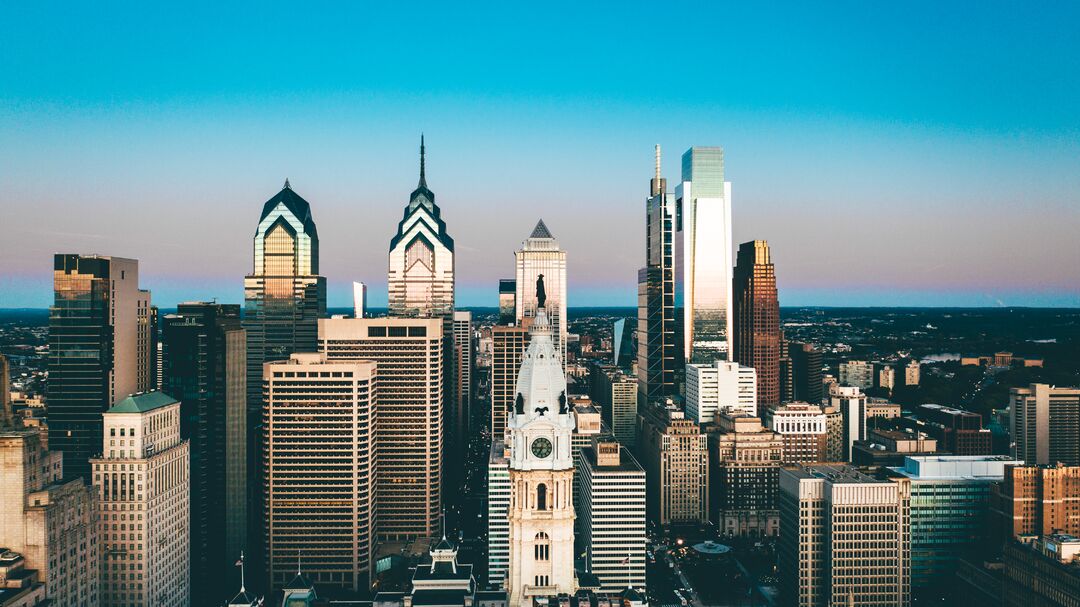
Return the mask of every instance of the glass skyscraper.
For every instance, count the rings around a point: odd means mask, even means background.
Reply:
[[[767,409],[774,408],[780,403],[780,377],[781,337],[778,298],[774,265],[771,261],[769,247],[766,241],[756,240],[739,245],[734,275],[733,323],[735,328],[732,352],[734,360],[741,364],[755,369],[757,381],[757,413],[764,418]]]
[[[546,313],[551,323],[554,343],[565,369],[566,357],[567,323],[566,254],[541,218],[519,251],[515,251],[516,267],[516,320],[519,326],[528,326],[525,319],[535,318],[538,309],[536,291],[538,277],[543,274],[546,294]]]
[[[718,360],[728,360],[733,321],[731,312],[732,294],[732,246],[731,183],[724,180],[723,150],[719,147],[693,147],[682,156],[682,182],[675,191],[674,235],[675,265],[675,312],[681,319],[682,339],[686,363],[708,364]]]

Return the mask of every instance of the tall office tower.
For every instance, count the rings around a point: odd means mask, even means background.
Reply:
[[[793,384],[793,400],[816,404],[820,404],[824,396],[821,351],[810,344],[797,342],[791,342],[788,348],[788,354],[791,360]]]
[[[381,407],[382,368],[376,381],[376,362],[331,360],[323,353],[295,353],[288,361],[265,363],[263,377],[265,397],[263,426],[266,438],[263,454],[265,474],[264,487],[267,518],[266,551],[272,588],[279,589],[295,577],[298,557],[303,552],[305,569],[315,583],[358,591],[368,588],[374,542],[375,515],[372,502],[377,476],[375,433],[377,407]]]
[[[957,563],[966,552],[989,538],[987,520],[989,512],[991,484],[1003,480],[1005,466],[1023,464],[1004,456],[955,456],[906,456],[903,466],[891,470],[908,484],[911,498],[910,516],[911,538],[911,574],[913,593],[930,593],[937,596],[948,594],[955,585]]]
[[[589,394],[595,404],[599,407],[603,420],[621,445],[636,446],[638,402],[638,380],[620,369],[611,365],[590,365],[589,377],[590,381]]]
[[[994,518],[999,541],[1006,542],[1020,536],[1041,535],[1056,533],[1080,535],[1080,467],[1074,466],[1020,465],[1005,466],[1003,482],[991,488],[991,512]]]
[[[770,417],[769,428],[781,436],[783,444],[783,462],[790,463],[837,461],[828,459],[827,417],[819,406],[803,402],[792,402],[774,409]]]
[[[516,378],[529,342],[529,330],[523,327],[493,326],[491,332],[493,345],[491,375],[491,441],[502,440],[505,435],[509,412],[514,402]]]
[[[719,412],[709,433],[710,449],[714,454],[710,459],[713,463],[710,484],[713,494],[710,500],[714,510],[710,515],[719,532],[732,536],[747,537],[777,536],[779,523],[776,501],[779,468],[783,460],[784,440],[780,435],[763,427],[760,419],[737,412]]]
[[[718,361],[712,364],[686,364],[686,414],[698,424],[712,423],[718,413],[724,411],[736,411],[752,416],[757,416],[759,398],[757,394],[758,385],[756,369],[736,363]]]
[[[538,278],[542,276],[546,291],[546,312],[552,327],[552,334],[557,352],[564,369],[566,364],[567,327],[566,253],[541,219],[523,244],[522,249],[515,252],[516,268],[516,323],[524,327],[538,312],[539,303],[535,291]]]
[[[49,443],[53,449],[63,452],[65,473],[72,477],[90,478],[89,458],[99,449],[102,437],[102,413],[119,400],[130,394],[150,388],[149,363],[140,357],[149,358],[149,293],[138,288],[138,262],[134,260],[93,255],[57,254],[54,258],[54,305],[50,308],[47,395],[49,414]]]
[[[840,411],[843,419],[842,438],[842,460],[836,461],[850,461],[852,444],[858,440],[865,440],[867,436],[867,398],[858,387],[848,386],[835,386],[830,391],[830,406]]]
[[[509,568],[506,580],[507,604],[513,607],[530,607],[536,598],[575,593],[577,589],[574,564],[574,525],[572,437],[575,424],[567,399],[567,385],[556,339],[556,331],[546,314],[544,282],[538,282],[535,313],[530,331],[530,342],[517,379],[514,410],[508,421],[508,435],[510,446]]]
[[[487,585],[495,587],[502,587],[509,567],[509,512],[511,488],[510,483],[508,448],[501,437],[492,437],[487,473],[487,534],[488,542]]]
[[[368,308],[367,299],[367,285],[362,282],[357,282],[353,281],[353,296],[354,318],[365,318]]]
[[[63,458],[60,452],[45,450],[42,436],[36,429],[0,426],[0,546],[23,555],[25,569],[37,571],[51,605],[98,607],[100,566],[97,528],[98,500],[82,477],[64,481]],[[0,590],[0,604],[7,597]]]
[[[456,378],[454,382],[456,393],[453,402],[456,408],[452,413],[449,426],[451,433],[447,442],[448,451],[447,458],[451,461],[464,461],[470,433],[468,425],[471,415],[472,392],[473,350],[473,335],[472,314],[468,311],[455,311],[453,315],[453,331]]]
[[[835,606],[880,607],[905,607],[910,605],[910,497],[902,483],[877,480],[846,466],[818,465],[781,469],[779,479],[780,542],[777,550],[782,604],[802,607]]]
[[[411,194],[397,232],[390,242],[388,280],[390,316],[403,317],[443,317],[452,315],[455,301],[455,270],[454,241],[448,234],[433,192],[428,189],[425,173],[425,147],[422,135],[420,153],[420,176],[418,186]]]
[[[795,374],[793,362],[789,350],[789,344],[785,338],[782,329],[780,335],[780,354],[778,362],[780,401],[782,403],[794,402],[796,400],[795,393]]]
[[[622,318],[615,321],[613,325],[613,364],[620,368],[630,370],[635,356],[632,350],[632,328],[629,319]]]
[[[846,455],[849,451],[850,444],[846,439],[845,415],[840,406],[830,403],[823,403],[822,412],[826,421],[826,453],[825,462],[841,462],[846,461]]]
[[[702,523],[709,519],[709,481],[707,436],[695,421],[685,418],[683,412],[669,402],[665,405],[654,404],[640,416],[639,450],[645,463],[649,488],[647,504],[650,518],[662,525],[685,523]]]
[[[675,190],[674,234],[675,266],[675,313],[682,318],[681,331],[686,363],[709,364],[717,360],[729,360],[730,343],[733,335],[732,296],[732,258],[731,183],[724,181],[723,150],[719,147],[693,147],[683,154],[682,161],[682,182]]]
[[[190,578],[189,443],[180,436],[181,406],[179,401],[161,392],[154,391],[130,395],[105,412],[101,456],[91,459],[95,489],[102,508],[98,532],[102,553],[100,595],[103,606],[186,607],[190,602]],[[137,524],[139,533],[129,533]],[[142,575],[138,582],[132,583],[136,575]]]
[[[839,368],[839,381],[841,385],[855,387],[865,390],[875,387],[873,364],[867,361],[855,360],[840,363]]]
[[[650,194],[646,201],[646,253],[645,265],[638,273],[637,364],[638,383],[643,403],[657,402],[678,393],[678,376],[682,371],[683,361],[675,305],[674,224],[675,200],[667,191],[666,179],[661,176],[661,162],[660,145],[655,148],[655,175],[650,183]]]
[[[1080,388],[1057,387],[1044,384],[1032,384],[1026,388],[1010,388],[1011,435],[1014,445],[1014,456],[1030,464],[1053,464],[1062,463],[1068,466],[1080,466]]]
[[[178,304],[177,313],[162,317],[162,360],[164,392],[180,400],[180,436],[191,442],[190,480],[192,603],[209,604],[233,587],[230,577],[222,576],[222,571],[231,571],[233,562],[246,547],[247,517],[247,479],[246,333],[241,327],[239,305],[198,302]]]
[[[8,360],[3,354],[0,354],[0,429],[5,429],[13,427],[15,422],[10,392],[10,368]]]
[[[645,472],[627,449],[612,441],[597,441],[594,446],[583,450],[579,502],[583,507],[578,509],[582,532],[578,553],[586,552],[589,571],[598,578],[601,592],[616,593],[629,588],[643,590],[645,586],[646,538],[646,485]]]
[[[376,468],[375,507],[378,514],[376,533],[382,549],[394,550],[392,543],[406,543],[421,539],[437,537],[440,527],[444,441],[444,368],[445,342],[443,334],[444,322],[442,318],[420,319],[394,318],[347,319],[320,319],[319,324],[320,349],[331,362],[364,360],[376,362],[379,388],[377,422],[374,441]]]
[[[499,279],[499,325],[511,325],[515,323],[516,317],[516,279]]]
[[[757,388],[758,416],[763,417],[766,409],[774,407],[780,403],[780,377],[779,368],[781,335],[780,331],[779,306],[774,265],[771,261],[769,247],[766,241],[756,240],[739,245],[733,279],[733,300],[732,311],[734,331],[733,348],[733,359],[746,366],[753,367],[757,375]]]

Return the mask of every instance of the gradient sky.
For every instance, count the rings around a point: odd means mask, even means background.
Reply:
[[[428,136],[428,179],[457,245],[458,299],[460,305],[497,305],[497,279],[513,276],[513,252],[541,216],[568,252],[570,305],[634,305],[637,268],[643,263],[644,209],[656,142],[664,146],[665,177],[677,182],[680,155],[690,145],[723,145],[732,188],[736,242],[765,238],[772,244],[783,305],[1080,305],[1080,2],[861,2],[618,3],[592,8],[576,3],[395,3],[191,4],[5,2],[0,15],[0,307],[44,307],[51,303],[51,254],[95,252],[140,259],[143,284],[162,308],[192,298],[239,302],[261,206],[288,179],[313,206],[332,306],[349,304],[351,280],[369,282],[371,305],[384,305],[388,244],[417,176],[417,146],[421,130]]]

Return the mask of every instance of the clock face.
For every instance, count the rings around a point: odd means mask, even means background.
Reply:
[[[541,437],[533,441],[531,448],[533,455],[542,459],[550,455],[552,451],[552,443],[546,438]]]

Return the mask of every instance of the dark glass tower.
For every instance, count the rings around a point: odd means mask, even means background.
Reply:
[[[639,395],[647,402],[661,401],[665,397],[677,394],[677,376],[683,363],[677,327],[675,304],[675,285],[673,247],[673,221],[674,199],[666,190],[666,181],[660,174],[660,147],[656,145],[656,175],[651,181],[650,196],[646,202],[646,266],[639,270],[638,279],[637,356]]]
[[[791,342],[787,351],[791,360],[793,391],[794,400],[808,402],[816,405],[821,403],[824,397],[822,363],[822,353],[809,343]]]
[[[222,576],[245,548],[246,534],[247,443],[246,394],[246,335],[240,324],[240,305],[197,303],[180,303],[176,313],[163,317],[163,391],[181,401],[181,438],[190,440],[191,586],[192,604],[211,604],[235,585],[230,576]]]
[[[753,367],[756,371],[758,416],[764,416],[767,409],[777,406],[780,402],[780,349],[781,335],[779,323],[779,307],[776,283],[775,269],[770,257],[770,251],[766,241],[756,240],[739,245],[733,276],[733,324],[734,328],[733,359],[741,365]]]

